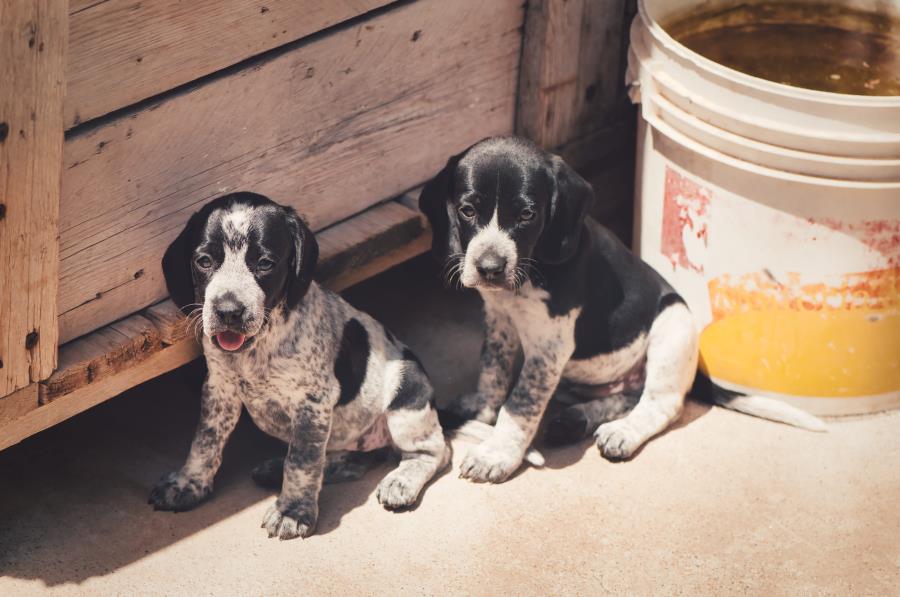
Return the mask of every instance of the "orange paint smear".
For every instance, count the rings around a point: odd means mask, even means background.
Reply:
[[[818,311],[851,311],[856,310],[881,311],[900,307],[900,266],[886,269],[840,275],[821,283],[801,284],[801,274],[792,273],[777,279],[767,272],[758,272],[736,276],[725,274],[708,282],[713,321],[717,321],[731,314],[765,310]]]

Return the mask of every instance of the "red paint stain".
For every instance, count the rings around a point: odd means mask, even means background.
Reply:
[[[880,252],[888,261],[890,265],[900,265],[900,220],[896,219],[888,220],[869,220],[858,222],[844,222],[839,220],[827,218],[808,218],[809,223],[822,225],[834,230],[854,237],[876,251]]]
[[[703,264],[699,262],[698,250],[705,251],[707,244],[709,203],[712,196],[711,191],[667,166],[665,182],[661,239],[661,252],[671,261],[673,268],[680,266],[703,274]]]

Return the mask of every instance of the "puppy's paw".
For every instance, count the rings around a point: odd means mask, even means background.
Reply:
[[[154,506],[154,510],[161,510],[178,512],[192,509],[205,500],[212,492],[212,483],[204,483],[200,480],[188,477],[177,471],[163,476],[151,492],[148,503]]]
[[[277,537],[281,540],[287,540],[299,537],[305,538],[313,534],[316,526],[318,511],[310,511],[310,508],[296,505],[287,507],[279,506],[278,501],[266,511],[261,527],[266,529],[269,538]]]
[[[400,469],[395,469],[384,478],[379,484],[376,492],[376,496],[379,502],[388,510],[400,510],[409,508],[415,504],[422,484],[413,479],[409,479],[407,475]]]
[[[487,441],[470,449],[463,461],[460,470],[460,477],[476,482],[500,483],[504,481],[518,469],[522,462],[523,456],[521,451],[510,446],[498,446]]]
[[[598,446],[605,457],[612,459],[629,459],[643,443],[646,438],[625,419],[620,419],[599,426],[594,435]]]

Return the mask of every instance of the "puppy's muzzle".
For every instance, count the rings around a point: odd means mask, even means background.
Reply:
[[[507,259],[493,252],[487,252],[476,260],[476,270],[481,278],[486,282],[494,284],[501,282],[505,279],[505,275],[507,263]]]
[[[211,305],[214,332],[212,336],[220,348],[229,351],[239,350],[246,342],[248,333],[249,320],[247,307],[236,298],[233,294],[229,292],[211,301]]]
[[[218,319],[226,328],[230,329],[241,328],[244,322],[243,318],[247,308],[229,296],[215,301],[213,307],[215,314]]]

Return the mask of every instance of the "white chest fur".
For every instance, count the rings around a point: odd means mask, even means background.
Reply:
[[[546,300],[549,295],[545,290],[535,288],[528,282],[518,292],[502,291],[480,291],[487,308],[505,313],[515,327],[524,351],[527,355],[530,351],[542,351],[567,360],[574,349],[574,327],[581,309],[575,308],[567,313],[553,316],[550,312]]]

